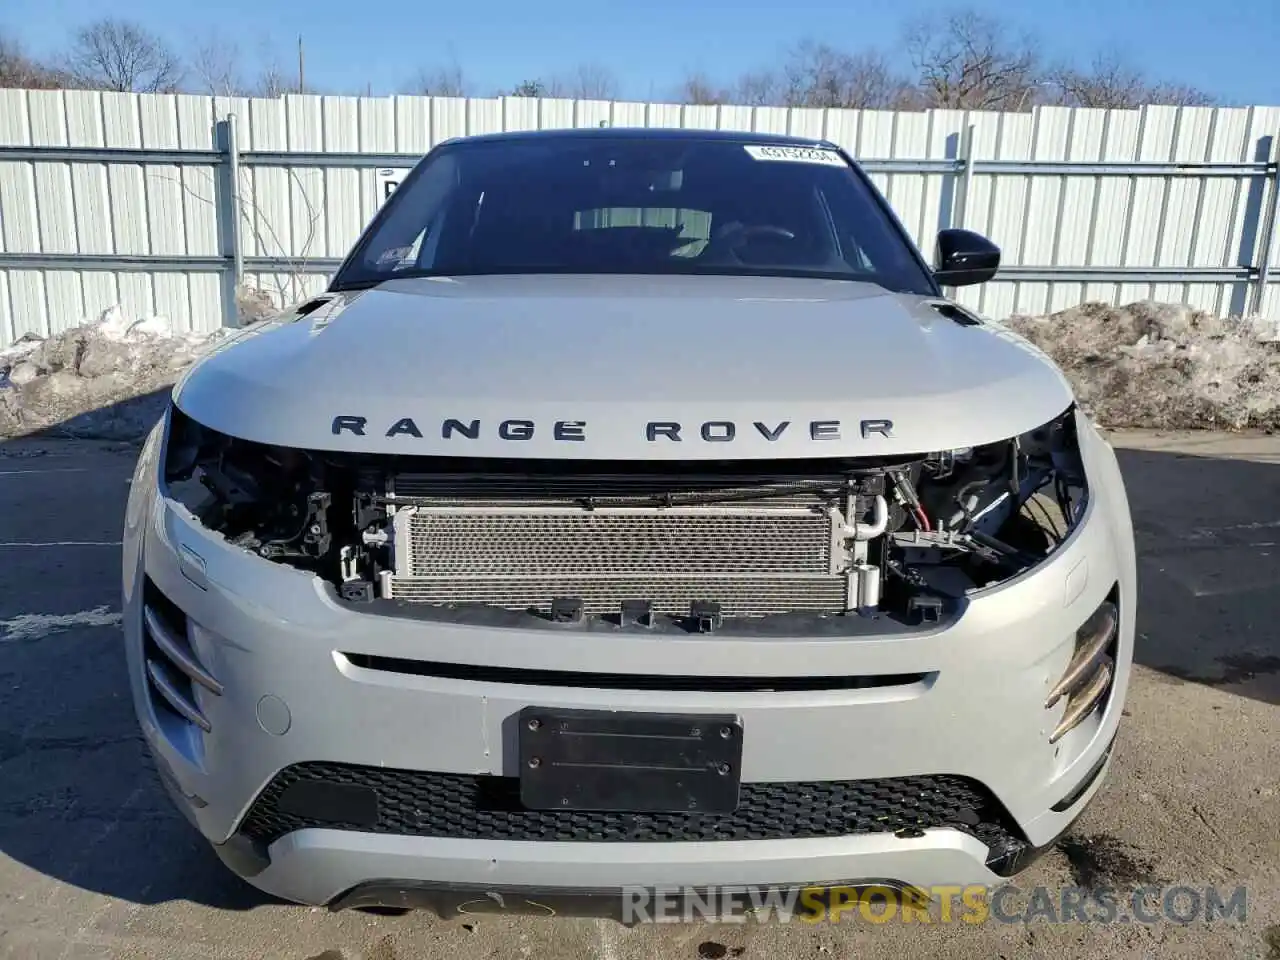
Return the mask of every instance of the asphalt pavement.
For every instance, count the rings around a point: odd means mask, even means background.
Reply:
[[[1092,807],[1056,849],[1015,881],[1018,892],[985,924],[872,922],[854,912],[836,924],[770,923],[652,925],[628,928],[598,921],[488,917],[441,921],[425,914],[394,916],[312,909],[269,901],[230,875],[169,806],[145,757],[130,706],[118,631],[120,526],[135,451],[122,445],[36,440],[0,442],[0,957],[327,960],[430,960],[460,956],[549,960],[742,957],[763,960],[899,957],[1216,957],[1280,959],[1280,437],[1208,434],[1116,434],[1133,508],[1140,553],[1140,620],[1136,670],[1112,774]],[[1062,918],[1060,891],[1099,886],[1183,891],[1138,919],[1122,908],[1113,923],[1051,917],[1032,908],[1036,888],[1045,887]],[[1239,897],[1230,916],[1209,921],[1191,897]]]

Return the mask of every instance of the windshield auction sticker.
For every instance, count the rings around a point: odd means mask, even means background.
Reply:
[[[745,145],[746,152],[755,159],[761,161],[776,161],[809,163],[836,166],[845,166],[845,162],[838,152],[832,149],[782,145]]]

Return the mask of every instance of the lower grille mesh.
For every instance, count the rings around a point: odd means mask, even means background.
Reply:
[[[843,781],[742,784],[738,809],[730,814],[634,814],[568,811],[527,811],[520,804],[517,778],[421,772],[332,763],[306,763],[286,768],[272,780],[254,803],[241,829],[250,837],[268,844],[295,830],[318,827],[410,836],[531,841],[623,842],[723,841],[826,837],[948,827],[966,832],[989,844],[1019,845],[1023,842],[1000,804],[977,782],[962,777],[946,775]],[[308,787],[328,785],[373,801],[360,807],[374,811],[370,822],[345,821],[343,811],[325,811],[318,803],[308,810]]]

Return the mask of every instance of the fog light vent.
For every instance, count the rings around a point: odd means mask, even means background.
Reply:
[[[1118,608],[1109,600],[1102,604],[1077,631],[1075,651],[1063,674],[1048,695],[1045,705],[1046,709],[1052,708],[1065,698],[1066,703],[1063,715],[1048,739],[1053,744],[1081,723],[1110,692],[1115,671],[1115,645],[1118,634]]]
[[[188,638],[189,625],[185,614],[148,579],[144,584],[143,627],[145,668],[154,706],[167,708],[175,715],[207,732],[211,731],[211,725],[199,707],[196,691],[198,686],[214,696],[222,696],[223,686],[198,660]]]

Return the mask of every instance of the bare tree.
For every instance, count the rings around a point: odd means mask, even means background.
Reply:
[[[277,65],[270,65],[261,69],[247,92],[248,96],[264,98],[278,98],[287,94],[300,93],[312,93],[316,92],[310,85],[306,85],[300,90],[296,79]]]
[[[787,52],[779,69],[746,73],[727,89],[701,72],[688,73],[674,93],[682,102],[829,108],[922,110],[930,107],[1022,111],[1041,103],[1101,107],[1131,107],[1143,104],[1214,105],[1215,97],[1190,85],[1152,81],[1114,52],[1096,57],[1087,69],[1068,64],[1044,70],[1034,38],[1019,33],[999,21],[963,9],[948,15],[909,26],[906,46],[916,70],[913,77],[900,72],[885,54],[873,48],[852,52],[812,39],[801,41]]]
[[[827,44],[806,40],[797,45],[789,55],[784,69],[785,103],[790,106],[877,109],[895,108],[908,101],[911,89],[911,82],[892,68],[883,54],[872,49],[854,54],[839,50]]]
[[[501,95],[554,98],[597,99],[615,99],[617,92],[617,80],[608,68],[598,64],[582,64],[575,70],[564,74],[545,77],[539,77],[523,81],[508,92],[504,91]]]
[[[738,104],[750,106],[769,106],[907,109],[916,105],[920,99],[908,78],[893,69],[884,55],[873,49],[852,54],[815,40],[803,40],[789,50],[779,71],[762,69],[745,73],[729,88],[721,87],[701,73],[689,74],[677,89],[677,96],[685,102]]]
[[[1217,96],[1190,85],[1161,81],[1148,87],[1145,96],[1145,103],[1155,105],[1190,106],[1217,106],[1221,101]]]
[[[244,78],[244,67],[240,49],[237,43],[215,32],[207,35],[205,40],[196,49],[192,57],[191,69],[199,91],[210,95],[230,97],[247,95],[249,85]]]
[[[309,83],[300,92],[298,78],[281,66],[276,52],[266,40],[262,42],[257,57],[248,64],[239,44],[213,31],[191,56],[191,72],[195,82],[190,88],[215,96],[277,98],[286,94],[302,92],[314,92]]]
[[[761,69],[744,73],[735,83],[731,92],[731,98],[734,103],[750,106],[782,105],[785,101],[785,81],[774,72],[766,69]]]
[[[1087,70],[1068,65],[1056,67],[1048,73],[1047,82],[1055,91],[1055,101],[1061,105],[1116,109],[1135,108],[1146,104],[1184,106],[1209,106],[1216,102],[1212,95],[1190,86],[1164,82],[1152,82],[1139,70],[1128,64],[1118,51],[1108,51],[1095,57]]]
[[[673,91],[674,99],[682,103],[697,105],[709,105],[729,103],[732,99],[731,92],[717,85],[703,73],[695,72],[687,75]]]
[[[171,92],[177,89],[183,73],[177,58],[164,41],[144,28],[131,22],[108,18],[94,22],[76,31],[66,58],[67,71],[83,86],[122,92]]]
[[[918,85],[929,107],[966,109],[1019,109],[1027,104],[1039,78],[1040,58],[1034,42],[1028,37],[1015,35],[1000,22],[970,10],[959,10],[946,16],[917,21],[907,29],[906,46],[918,75]]]
[[[242,318],[261,319],[260,313],[270,314],[272,303],[277,307],[297,301],[307,294],[309,280],[314,282],[318,271],[308,266],[308,260],[315,255],[315,246],[322,236],[323,203],[317,198],[313,199],[298,170],[290,168],[288,173],[296,203],[292,215],[293,231],[286,244],[276,228],[287,226],[273,223],[270,213],[256,202],[248,171],[242,168],[239,207],[242,225],[251,232],[259,248],[266,254],[279,257],[288,269],[274,274],[275,293],[265,288],[240,285],[236,291],[237,308]],[[212,208],[216,206],[214,178],[208,171],[193,170],[190,178],[180,178],[153,170],[147,173],[147,178],[176,185],[189,197]],[[305,215],[305,227],[299,224]]]
[[[292,93],[316,93],[319,89],[304,80],[300,66],[283,67],[278,51],[268,41],[264,40],[259,52],[257,67],[248,91],[249,96],[275,98]]]
[[[73,85],[71,78],[62,71],[38,62],[27,55],[20,43],[0,34],[0,88],[57,89]]]
[[[608,67],[598,63],[583,63],[564,81],[572,97],[579,99],[609,100],[617,98],[619,85],[615,74]]]
[[[447,97],[465,97],[469,87],[461,67],[455,63],[446,67],[421,69],[409,85],[408,92],[421,95]]]

